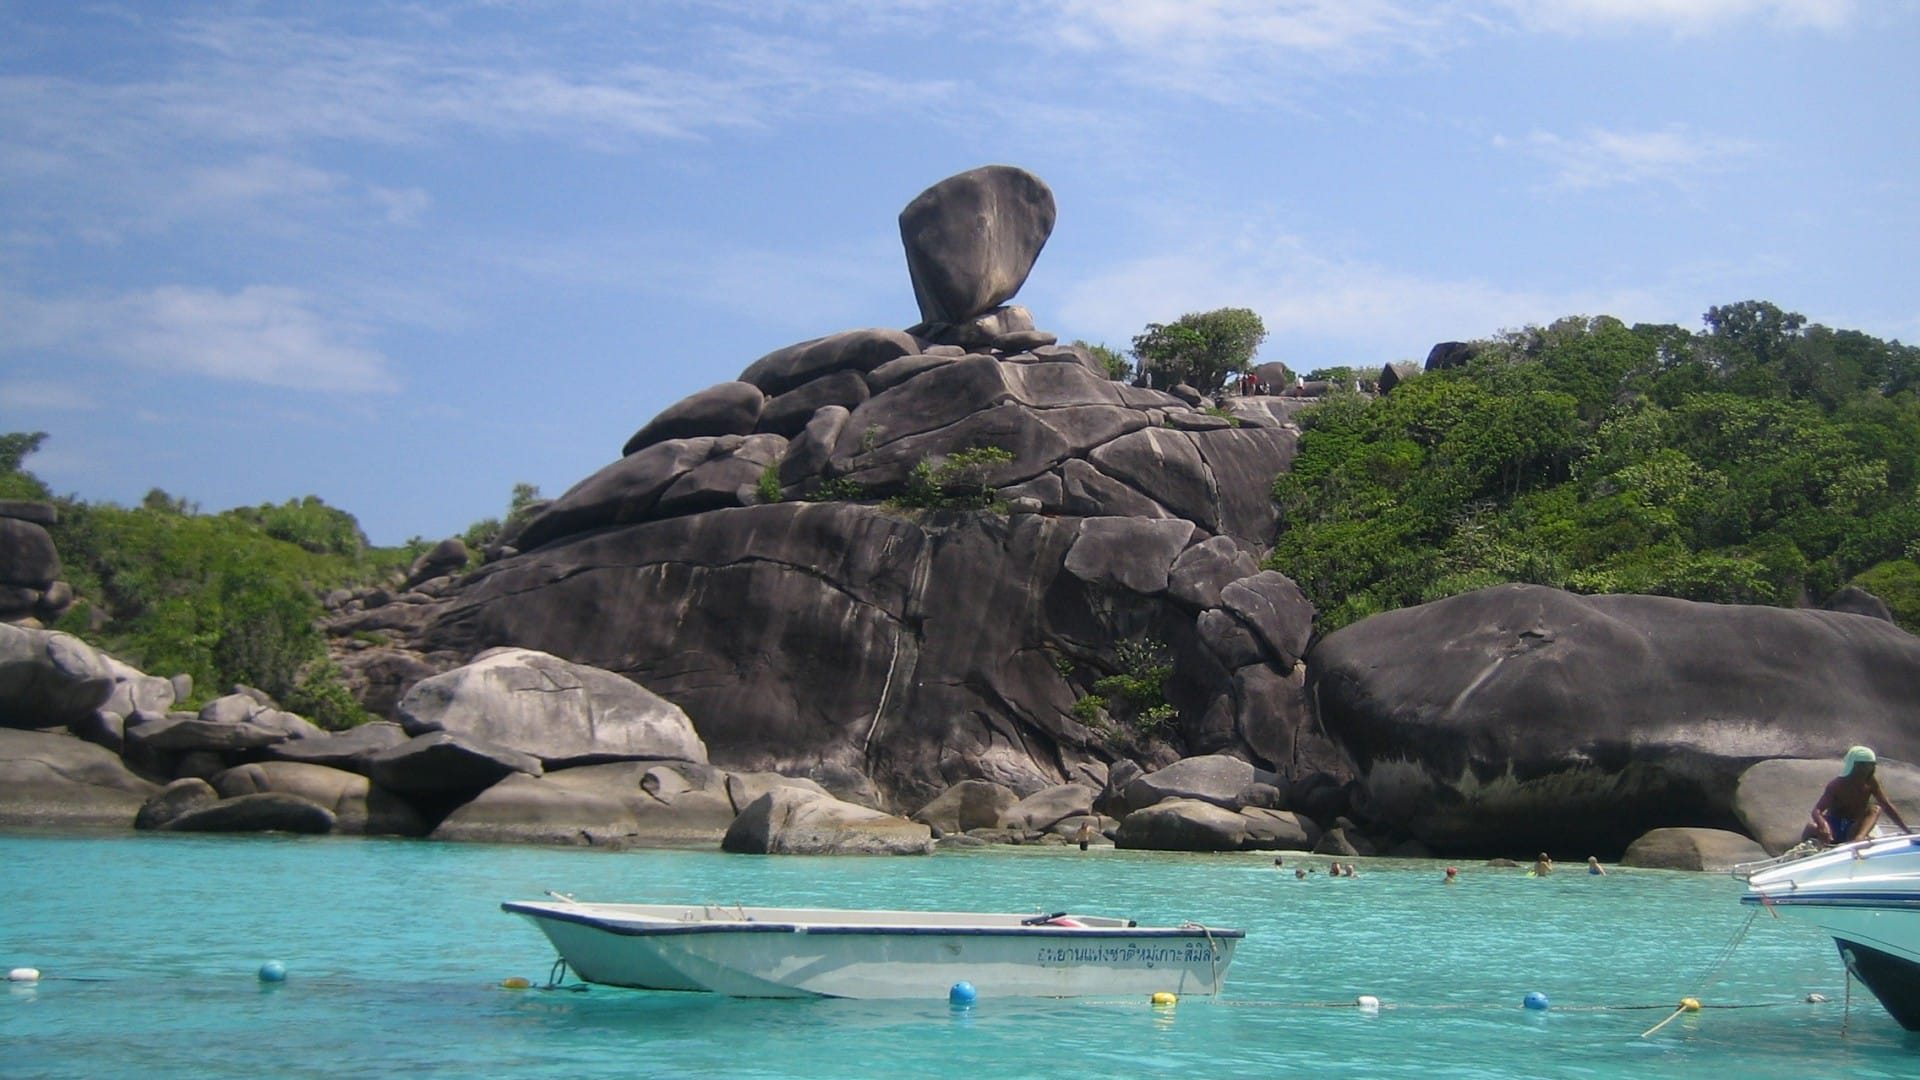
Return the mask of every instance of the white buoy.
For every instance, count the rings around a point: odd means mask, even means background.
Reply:
[[[10,970],[7,974],[7,981],[18,983],[33,983],[39,981],[41,977],[41,973],[38,969],[30,967],[21,967]]]
[[[1355,999],[1355,1004],[1363,1013],[1377,1013],[1382,1005],[1378,997],[1371,995],[1360,995]]]

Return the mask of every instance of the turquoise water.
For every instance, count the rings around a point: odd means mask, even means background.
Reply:
[[[1210,856],[1015,848],[911,858],[774,858],[677,851],[619,853],[378,840],[119,835],[0,837],[0,968],[40,967],[41,984],[0,988],[0,1077],[320,1077],[398,1075],[837,1077],[893,1076],[1110,1077],[1166,1072],[1196,1076],[1699,1077],[1913,1076],[1920,1068],[1920,1036],[1908,1036],[1861,990],[1843,1010],[1844,978],[1831,943],[1810,929],[1760,916],[1712,983],[1703,983],[1749,918],[1727,876],[1625,871],[1598,878],[1571,871],[1543,879],[1463,863],[1461,885],[1445,888],[1436,862],[1371,860],[1356,879],[1297,881],[1265,855]],[[498,910],[501,899],[540,897],[547,888],[605,900],[1119,913],[1150,922],[1204,921],[1248,930],[1221,1001],[1190,998],[1167,1010],[1143,1002],[997,999],[985,984],[975,1009],[956,1013],[943,1002],[749,1001],[595,988],[585,992],[500,989],[507,976],[545,983],[553,954],[535,928]],[[1710,1006],[1641,1039],[1685,995]],[[269,959],[286,965],[285,983],[260,984],[255,973]],[[1345,1006],[1363,993],[1385,1002],[1376,1014]],[[1550,997],[1545,1013],[1521,1008],[1530,990]]]

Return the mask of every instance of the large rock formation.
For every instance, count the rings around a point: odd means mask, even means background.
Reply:
[[[1716,605],[1639,595],[1581,596],[1542,587],[1508,584],[1370,618],[1325,637],[1308,657],[1311,685],[1325,727],[1351,752],[1364,779],[1365,813],[1442,851],[1555,849],[1615,853],[1652,828],[1675,825],[1737,831],[1736,787],[1747,767],[1768,758],[1837,758],[1850,743],[1867,743],[1892,758],[1920,761],[1920,729],[1911,718],[1920,693],[1920,640],[1877,618],[1838,612]]]

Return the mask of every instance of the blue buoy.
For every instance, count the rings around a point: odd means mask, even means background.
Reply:
[[[1550,1003],[1548,997],[1543,993],[1537,991],[1526,994],[1523,1000],[1524,1007],[1530,1010],[1548,1010]]]
[[[977,991],[970,982],[962,981],[954,984],[949,990],[949,1001],[952,1006],[958,1008],[971,1008],[977,1000]]]
[[[268,961],[261,966],[258,972],[259,981],[266,983],[279,983],[284,981],[286,977],[286,968],[280,961]]]

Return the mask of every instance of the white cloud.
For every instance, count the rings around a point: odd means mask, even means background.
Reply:
[[[400,386],[384,355],[355,343],[359,333],[350,323],[318,313],[316,299],[298,289],[253,285],[231,293],[205,288],[171,285],[104,298],[42,298],[0,293],[0,320],[9,350],[108,356],[132,365],[175,374],[296,389],[348,393],[395,392]]]
[[[1846,27],[1853,19],[1856,7],[1854,0],[1499,0],[1528,28],[1570,35],[1648,28],[1663,29],[1678,37],[1696,36],[1739,22],[1761,21],[1789,29],[1812,29],[1832,32]]]
[[[418,187],[395,189],[371,184],[368,189],[369,197],[382,209],[385,220],[390,224],[403,225],[415,225],[432,205],[433,201],[429,193]]]
[[[1554,186],[1577,191],[1637,183],[1660,182],[1683,186],[1702,174],[1724,170],[1757,150],[1757,145],[1742,139],[1697,135],[1677,126],[1655,131],[1628,132],[1591,129],[1572,137],[1536,131],[1523,138],[1495,137],[1495,147],[1517,150],[1543,161],[1555,171]]]
[[[47,380],[27,379],[11,379],[0,382],[0,401],[5,401],[11,408],[53,411],[83,411],[97,408],[97,403],[90,394],[75,385]]]
[[[1630,321],[1686,321],[1656,287],[1557,291],[1516,287],[1476,277],[1433,278],[1379,265],[1318,255],[1284,236],[1256,246],[1234,239],[1133,259],[1079,282],[1064,294],[1059,322],[1124,346],[1146,321],[1169,321],[1186,313],[1228,306],[1249,307],[1261,316],[1270,334],[1260,358],[1300,365],[1303,342],[1318,356],[1307,367],[1338,363],[1359,366],[1424,359],[1431,345],[1438,340],[1476,338],[1573,314],[1611,314]]]

